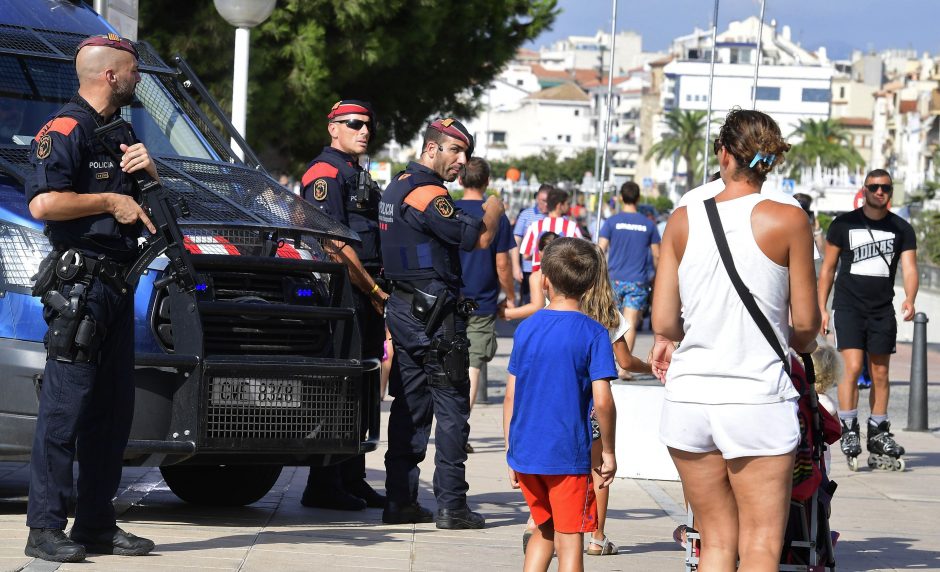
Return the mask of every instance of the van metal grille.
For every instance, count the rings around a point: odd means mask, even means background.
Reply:
[[[221,405],[212,403],[214,385],[222,378],[211,378],[204,398],[207,413],[204,433],[207,439],[292,439],[343,441],[351,443],[359,443],[361,385],[357,379],[346,376],[301,376],[300,379],[302,390],[300,407],[268,407],[253,405]],[[252,382],[265,381],[257,378],[242,378]],[[225,378],[228,382],[234,378]]]

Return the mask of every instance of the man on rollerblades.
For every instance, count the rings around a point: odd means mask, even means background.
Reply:
[[[838,388],[839,406],[838,414],[842,425],[842,450],[852,471],[857,470],[861,447],[858,417],[858,378],[866,350],[872,386],[869,398],[871,412],[867,425],[867,448],[870,454],[868,467],[890,470],[904,470],[904,448],[894,440],[887,414],[890,387],[888,374],[890,355],[895,352],[897,325],[893,303],[895,277],[899,261],[902,268],[905,297],[901,305],[903,320],[910,321],[915,313],[914,303],[918,288],[915,235],[912,226],[888,209],[893,188],[891,175],[883,169],[876,169],[867,174],[863,188],[865,201],[862,207],[837,217],[830,226],[818,286],[819,303],[822,316],[822,334],[827,335],[833,328],[836,345],[845,363],[843,381]],[[835,286],[831,320],[826,308],[836,271],[837,261],[841,264]]]

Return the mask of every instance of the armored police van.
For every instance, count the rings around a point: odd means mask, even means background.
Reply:
[[[125,454],[126,464],[159,466],[168,486],[185,501],[214,504],[248,504],[262,497],[274,484],[284,465],[330,464],[375,448],[378,438],[378,364],[360,362],[358,330],[346,268],[328,258],[323,245],[358,240],[356,235],[273,181],[181,57],[167,65],[145,42],[139,44],[141,78],[135,103],[120,110],[156,162],[162,186],[151,210],[159,227],[178,231],[148,238],[127,282],[135,283],[136,399],[133,430]],[[74,66],[75,48],[84,37],[115,31],[84,3],[59,0],[0,0],[0,396],[0,460],[26,460],[30,454],[46,353],[42,341],[46,329],[40,300],[31,295],[32,279],[50,248],[41,223],[30,216],[24,196],[24,181],[29,175],[30,143],[43,124],[78,90]],[[244,161],[229,146],[230,137],[244,150]]]

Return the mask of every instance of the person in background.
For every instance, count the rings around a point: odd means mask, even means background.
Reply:
[[[536,194],[536,204],[530,208],[526,208],[520,212],[516,219],[513,231],[514,238],[517,246],[521,244],[523,238],[530,225],[545,218],[548,212],[547,201],[548,194],[554,187],[548,184],[542,184]],[[513,271],[514,280],[520,283],[520,305],[528,304],[530,295],[529,282],[529,277],[533,271],[532,268],[533,262],[531,258],[527,259],[523,258],[520,263],[519,251],[512,253]]]
[[[547,200],[548,208],[548,215],[544,218],[531,224],[527,230],[520,244],[520,254],[525,259],[532,259],[534,265],[539,263],[538,258],[540,254],[536,246],[539,238],[544,232],[551,231],[562,237],[571,237],[582,238],[583,236],[577,222],[567,217],[569,196],[567,191],[553,188],[548,194]]]
[[[621,212],[607,219],[601,229],[598,244],[602,251],[609,252],[608,263],[610,270],[610,280],[620,308],[630,327],[626,335],[628,350],[632,352],[636,337],[636,330],[642,317],[642,311],[648,300],[650,277],[655,271],[658,260],[661,239],[655,224],[644,215],[637,212],[636,206],[640,196],[639,185],[629,180],[621,186],[620,193],[622,204]]]
[[[481,368],[495,356],[497,345],[495,328],[499,293],[504,293],[506,308],[514,308],[514,288],[510,251],[516,248],[507,216],[503,215],[500,219],[495,238],[487,248],[460,252],[463,285],[460,292],[464,298],[475,300],[478,306],[467,319],[467,334],[470,344],[469,352],[470,408],[474,405],[481,374]],[[489,183],[490,166],[483,158],[472,157],[463,167],[458,178],[465,191],[462,199],[455,202],[456,207],[469,214],[483,219],[484,196]],[[473,447],[467,442],[466,453],[474,453]]]

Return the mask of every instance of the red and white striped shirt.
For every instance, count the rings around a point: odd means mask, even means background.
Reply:
[[[531,257],[533,261],[533,272],[540,268],[541,254],[538,248],[538,241],[544,232],[554,232],[560,237],[568,237],[583,238],[582,233],[576,221],[563,217],[547,217],[539,221],[533,222],[526,231],[520,244],[520,251],[524,257]]]

